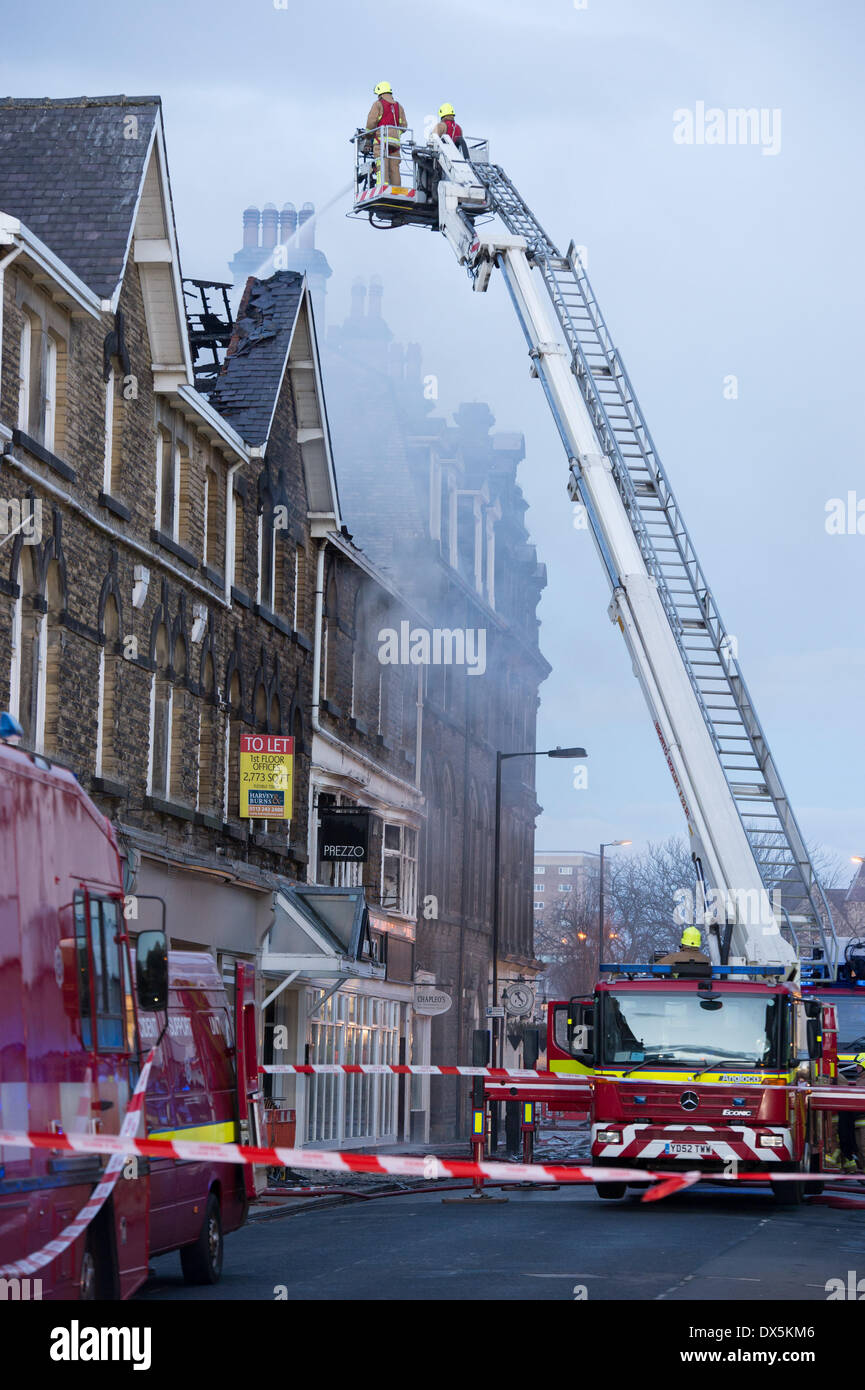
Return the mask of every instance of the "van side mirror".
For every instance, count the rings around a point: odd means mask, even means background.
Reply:
[[[567,1035],[571,1052],[575,1057],[590,1058],[594,1051],[594,1002],[579,998],[573,998],[568,1002]]]
[[[148,930],[139,934],[136,941],[136,990],[139,1009],[148,1012],[166,1009],[168,1000],[168,966],[167,939],[164,931]]]

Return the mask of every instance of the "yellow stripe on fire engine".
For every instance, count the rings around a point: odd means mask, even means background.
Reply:
[[[594,1070],[575,1060],[553,1060],[548,1067],[551,1072],[568,1073],[582,1075],[594,1075]]]
[[[229,1121],[177,1129],[151,1130],[147,1138],[170,1140],[203,1141],[217,1143],[234,1143],[236,1138],[236,1127],[234,1121]]]
[[[793,1079],[793,1072],[786,1076],[742,1073],[716,1072],[707,1071],[694,1073],[651,1071],[639,1069],[628,1075],[626,1071],[604,1071],[598,1070],[593,1074],[600,1079],[617,1080],[626,1079],[635,1083],[641,1081],[690,1082],[698,1084],[712,1082],[727,1083],[733,1085],[775,1085],[790,1084]]]

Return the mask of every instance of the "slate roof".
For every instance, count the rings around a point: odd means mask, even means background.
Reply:
[[[15,217],[46,244],[97,296],[110,299],[121,277],[151,136],[162,109],[159,97],[110,96],[63,99],[0,98],[0,210]],[[130,115],[138,118],[137,138],[127,138]]]
[[[249,279],[240,304],[226,358],[209,399],[214,408],[224,417],[250,446],[263,445],[266,440],[302,295],[303,275],[289,271],[279,271],[266,280]]]

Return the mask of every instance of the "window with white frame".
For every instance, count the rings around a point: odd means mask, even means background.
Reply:
[[[544,902],[540,901],[536,901],[534,904],[534,911],[543,911],[544,907]]]
[[[545,866],[541,865],[535,865],[534,870],[535,875],[544,875],[546,870]]]
[[[558,891],[561,893],[569,893],[571,890],[571,884],[558,884]]]
[[[569,866],[559,866],[558,871],[559,875],[565,875],[569,876],[573,874],[573,868]]]
[[[534,890],[537,894],[545,891],[545,883],[534,883]]]
[[[385,823],[383,834],[381,902],[383,906],[408,916],[414,916],[416,911],[416,885],[417,835],[414,829],[404,825]]]

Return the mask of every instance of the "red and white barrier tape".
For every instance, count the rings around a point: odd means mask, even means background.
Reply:
[[[529,1069],[512,1069],[483,1066],[451,1066],[396,1064],[335,1064],[279,1064],[258,1066],[258,1072],[268,1074],[381,1074],[478,1077],[497,1079],[510,1078],[525,1080],[539,1079],[565,1085],[584,1084],[589,1080],[586,1076]]]
[[[433,1180],[448,1178],[486,1178],[500,1182],[567,1183],[596,1182],[657,1183],[642,1200],[655,1200],[706,1178],[721,1181],[818,1181],[826,1178],[858,1180],[859,1174],[776,1173],[763,1170],[727,1174],[690,1170],[675,1172],[628,1168],[513,1163],[436,1158],[433,1154],[421,1157],[285,1148],[268,1148],[196,1141],[140,1139],[127,1135],[59,1135],[0,1131],[0,1143],[26,1147],[120,1155],[138,1154],[150,1157],[350,1172],[389,1174]]]
[[[72,1221],[59,1234],[40,1250],[18,1261],[0,1267],[0,1277],[32,1274],[51,1263],[79,1237],[96,1215],[112,1192],[130,1149],[115,1150],[91,1196]],[[149,1052],[130,1100],[117,1138],[121,1144],[131,1141],[138,1127],[155,1049]],[[50,1135],[53,1149],[73,1149],[78,1152],[105,1152],[102,1150],[66,1142],[70,1139],[95,1141],[101,1136],[87,1134],[63,1135]],[[13,1147],[50,1147],[44,1144],[34,1145],[29,1142],[29,1136],[13,1136],[0,1139],[0,1147],[7,1144]],[[83,1106],[79,1103],[79,1115]]]

